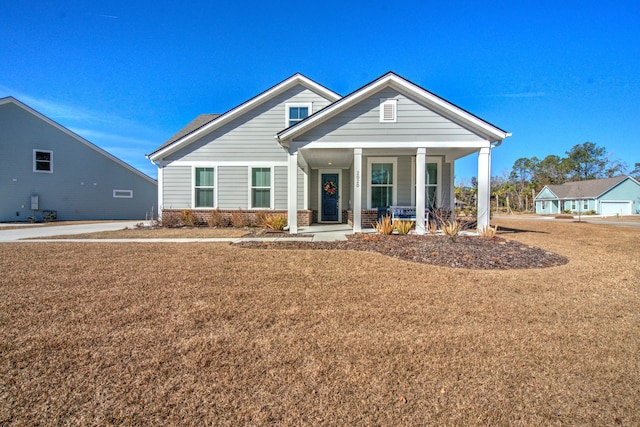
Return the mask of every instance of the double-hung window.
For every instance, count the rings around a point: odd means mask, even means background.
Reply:
[[[272,181],[271,178],[272,175],[270,167],[256,167],[251,169],[251,208],[271,208]]]
[[[432,209],[436,208],[438,205],[438,174],[439,176],[438,167],[438,163],[434,162],[427,162],[425,169],[426,176],[425,177],[425,206]]]
[[[369,179],[370,184],[369,188],[370,194],[370,208],[375,209],[381,207],[388,207],[395,204],[395,186],[397,174],[396,167],[397,163],[395,158],[369,158]]]
[[[43,150],[33,149],[33,172],[48,173],[53,173],[53,152],[49,150]]]
[[[583,200],[583,210],[587,210],[588,208],[588,200]]]
[[[297,123],[309,116],[311,113],[311,103],[286,103],[286,121],[285,126],[288,127],[292,126]]]
[[[215,169],[211,167],[196,167],[194,171],[194,206],[197,208],[211,208],[215,207]]]

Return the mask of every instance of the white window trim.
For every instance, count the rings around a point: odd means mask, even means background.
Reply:
[[[118,189],[114,189],[113,192],[113,198],[133,198],[133,190],[126,190]],[[126,193],[126,195],[120,194],[118,193]]]
[[[274,209],[275,191],[274,186],[275,178],[274,174],[275,170],[274,166],[269,164],[270,165],[253,165],[248,168],[248,201],[247,206],[252,210],[270,210]],[[260,207],[253,207],[252,202],[252,190],[255,188],[267,188],[265,187],[254,187],[252,184],[252,169],[259,168],[270,169],[270,205],[268,208]]]
[[[33,161],[32,165],[34,174],[35,173],[53,173],[53,151],[51,150],[37,149],[33,149],[32,161]],[[38,152],[49,153],[50,155],[50,170],[37,170],[36,165],[36,153]]]
[[[285,128],[287,128],[294,125],[290,125],[289,112],[290,108],[303,107],[307,107],[308,109],[308,116],[312,115],[313,114],[312,107],[312,103],[310,102],[296,102],[294,103],[285,103]]]
[[[443,161],[442,157],[436,156],[426,156],[425,163],[438,163],[438,175],[437,179],[438,183],[436,189],[436,199],[440,205],[443,200],[442,197],[442,167]],[[411,160],[411,203],[414,207],[416,203],[416,157],[414,156]],[[427,186],[425,181],[425,187]]]
[[[192,191],[191,200],[191,204],[194,210],[204,210],[217,209],[218,205],[218,167],[213,165],[199,165],[197,166],[192,166],[192,172],[191,193]],[[214,168],[214,180],[213,184],[214,196],[214,207],[196,207],[195,193],[196,185],[196,168]]]
[[[374,163],[393,163],[393,173],[392,196],[392,201],[393,205],[397,205],[397,184],[398,186],[397,177],[397,157],[367,157],[367,209],[372,209],[372,205],[371,200],[372,193],[371,174],[372,169],[371,165]]]
[[[379,115],[379,119],[380,123],[397,123],[397,99],[391,99],[381,98],[380,100]],[[385,118],[384,110],[386,106],[391,106],[393,115],[392,119]]]
[[[321,221],[322,197],[322,174],[329,174],[333,173],[338,174],[338,220],[336,223],[342,223],[342,192],[343,184],[342,173],[342,169],[332,168],[321,168],[317,170],[318,192],[318,223],[332,223],[325,221]]]

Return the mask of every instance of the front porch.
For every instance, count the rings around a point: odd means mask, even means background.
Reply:
[[[347,224],[356,234],[373,227],[378,218],[378,207],[409,206],[415,209],[416,234],[426,234],[428,227],[427,210],[436,208],[448,212],[454,212],[454,163],[456,159],[473,154],[478,156],[478,211],[477,223],[479,228],[489,225],[490,165],[491,146],[488,142],[479,147],[462,146],[455,148],[415,147],[415,144],[388,144],[383,147],[367,148],[357,147],[351,148],[324,146],[312,143],[298,148],[290,147],[288,167],[288,217],[297,219],[289,222],[289,231],[293,234],[299,233],[310,223],[298,223],[298,211],[312,211],[311,224]]]

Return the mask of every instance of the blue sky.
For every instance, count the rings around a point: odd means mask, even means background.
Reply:
[[[640,4],[634,1],[607,2],[597,1],[447,1],[368,1],[291,3],[282,1],[257,2],[78,1],[50,2],[25,0],[0,4],[0,97],[15,97],[153,177],[157,176],[156,168],[144,157],[200,113],[223,113],[298,71],[340,94],[346,94],[391,70],[513,134],[493,154],[492,175],[507,174],[517,157],[562,155],[574,145],[589,141],[605,147],[612,157],[622,159],[631,166],[640,160]],[[472,157],[457,162],[456,179],[475,176],[476,159]]]

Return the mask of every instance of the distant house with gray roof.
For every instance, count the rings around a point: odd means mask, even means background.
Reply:
[[[640,183],[630,176],[620,176],[611,178],[570,182],[560,185],[546,185],[535,198],[536,214],[557,214],[565,211],[585,213],[591,211],[601,215],[631,215],[640,213]]]

